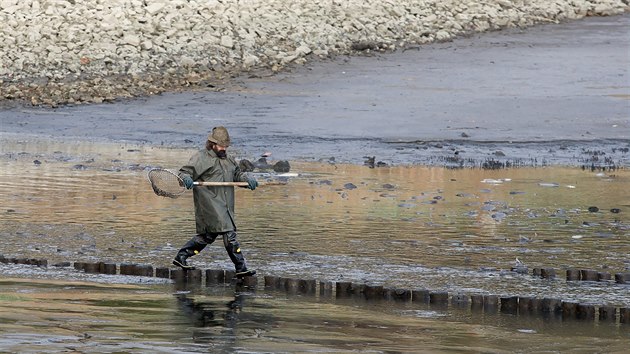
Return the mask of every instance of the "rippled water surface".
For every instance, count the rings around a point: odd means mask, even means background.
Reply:
[[[426,288],[470,293],[545,296],[619,306],[630,304],[629,287],[609,282],[566,283],[563,273],[568,268],[590,269],[614,273],[628,270],[630,263],[630,172],[623,170],[603,172],[560,167],[488,171],[475,169],[453,170],[441,168],[403,167],[370,168],[361,166],[292,162],[292,171],[299,174],[284,185],[237,190],[237,221],[240,241],[250,265],[262,274],[364,282],[409,288]],[[68,285],[49,272],[21,275],[19,268],[4,266],[1,275],[41,280],[2,280],[3,344],[27,342],[38,335],[38,343],[57,345],[106,342],[117,350],[125,350],[123,339],[143,343],[154,349],[171,342],[173,350],[202,351],[210,345],[207,336],[219,336],[227,348],[272,352],[291,341],[294,351],[360,349],[364,338],[370,338],[380,350],[406,350],[437,335],[445,341],[433,347],[447,349],[464,342],[473,347],[476,335],[492,347],[506,349],[528,342],[532,334],[517,332],[516,326],[498,329],[492,324],[450,320],[441,322],[417,309],[374,309],[364,306],[289,301],[262,295],[244,295],[248,315],[238,329],[230,328],[226,306],[235,295],[195,293],[186,301],[174,294],[170,284],[130,285],[110,288],[92,284]],[[89,143],[61,143],[4,136],[0,148],[1,254],[14,257],[45,258],[50,262],[91,260],[144,263],[168,267],[177,249],[195,233],[191,192],[173,200],[155,196],[145,176],[150,166],[178,168],[193,151],[119,144]],[[216,327],[204,328],[197,335],[180,307],[191,299],[224,317]],[[198,267],[231,269],[231,265],[221,244],[214,244],[191,260]],[[556,267],[559,279],[545,280],[510,272],[517,258],[529,267]],[[60,325],[56,331],[38,330],[38,322],[46,328],[72,320],[69,329]],[[13,317],[8,308],[18,305],[28,320]],[[102,338],[81,327],[85,324],[90,328],[109,328]],[[598,348],[597,341],[584,341],[585,348]],[[138,306],[139,318],[125,309]],[[281,323],[278,328],[265,322],[268,318]],[[304,317],[313,318],[313,323],[296,323]],[[394,339],[382,332],[381,327],[397,335]],[[53,306],[44,310],[48,295]],[[614,330],[618,339],[629,337]],[[83,332],[92,337],[80,341]],[[361,328],[363,321],[375,325]],[[106,301],[115,292],[114,303]]]
[[[427,305],[397,305],[349,300],[312,299],[269,292],[250,292],[227,287],[193,288],[176,288],[170,284],[100,284],[92,282],[42,280],[38,281],[6,278],[0,280],[0,347],[3,351],[26,353],[53,352],[214,352],[218,353],[279,352],[490,352],[497,353],[514,351],[539,352],[548,350],[590,352],[621,352],[627,348],[628,337],[623,328],[610,324],[562,323],[555,319],[518,318],[504,315],[462,311],[433,309]]]

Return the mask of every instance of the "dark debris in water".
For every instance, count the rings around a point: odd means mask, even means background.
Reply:
[[[594,163],[586,164],[582,164],[581,167],[582,170],[589,170],[593,172],[596,171],[614,171],[620,168],[616,163],[609,160],[608,160],[603,164],[599,164]]]
[[[351,190],[355,189],[358,187],[355,184],[351,183],[348,183],[344,184],[344,189]]]
[[[384,167],[388,166],[388,164],[382,161],[376,161],[376,157],[374,156],[364,156],[364,160],[365,159],[363,163],[364,166],[368,166],[370,168],[380,167]]]
[[[629,156],[630,146],[618,140],[600,141],[552,141],[542,142],[472,141],[464,140],[442,141],[426,141],[418,140],[403,142],[399,141],[386,143],[396,145],[397,151],[402,149],[416,152],[406,156],[413,156],[417,163],[435,166],[440,166],[451,169],[474,168],[493,170],[526,167],[545,167],[559,164],[578,167],[591,170],[615,170],[629,166]]]

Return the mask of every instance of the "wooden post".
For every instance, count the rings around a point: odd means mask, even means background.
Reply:
[[[540,313],[542,310],[542,299],[534,297],[530,299],[530,308],[533,313]]]
[[[137,264],[139,265],[135,265],[135,275],[140,276],[154,277],[154,271],[153,266],[149,265],[143,265]]]
[[[470,298],[468,295],[464,294],[453,294],[451,297],[451,304],[454,306],[461,308],[466,308],[469,306],[470,302]]]
[[[581,320],[594,320],[595,318],[595,306],[591,304],[578,304],[576,307],[576,317]]]
[[[353,282],[350,289],[353,296],[363,296],[363,294],[365,290],[366,284],[364,283],[359,283]]]
[[[470,296],[471,300],[471,309],[476,310],[482,310],[483,308],[484,298],[483,300],[483,295],[477,294],[475,294]]]
[[[506,313],[512,314],[516,314],[518,310],[518,298],[517,296],[513,296],[511,297],[502,297],[500,298],[501,308],[501,312]]]
[[[299,279],[291,278],[286,278],[285,281],[285,287],[286,291],[290,294],[297,294],[299,289]]]
[[[567,269],[566,274],[566,280],[569,281],[579,281],[580,279],[580,271],[576,269]]]
[[[577,310],[577,306],[578,304],[574,302],[567,302],[563,301],[561,304],[562,310],[562,315],[563,319],[572,319],[576,317]]]
[[[98,273],[99,271],[99,263],[88,262],[84,262],[86,263],[83,263],[83,270],[87,273]]]
[[[338,298],[345,297],[349,297],[352,293],[352,283],[350,282],[337,282],[336,285],[336,297]]]
[[[292,278],[288,278],[286,281],[286,289],[289,294],[297,294],[299,291],[299,279]]]
[[[117,265],[114,263],[99,262],[99,272],[103,274],[108,274],[113,275],[117,274]]]
[[[610,273],[608,272],[599,272],[598,275],[598,281],[610,281],[612,278]]]
[[[489,312],[493,312],[497,310],[498,308],[499,300],[499,296],[497,295],[484,295],[483,302],[484,300],[484,311]]]
[[[449,296],[448,292],[443,292],[437,291],[439,292],[429,292],[429,303],[433,305],[447,305]]]
[[[630,324],[630,308],[621,308],[619,309],[620,315],[620,323],[629,324]]]
[[[223,269],[207,269],[206,272],[206,286],[222,284],[225,282],[225,273]]]
[[[430,301],[430,294],[429,290],[425,289],[416,289],[412,290],[412,302],[417,303],[421,303],[428,304]]]
[[[543,313],[552,314],[561,314],[562,312],[562,301],[557,299],[549,298],[544,298],[542,301],[541,309]]]
[[[615,279],[616,283],[623,284],[630,283],[630,273],[616,273],[615,275]]]
[[[175,270],[171,270],[170,275],[172,280],[173,280],[177,283],[185,283],[187,278],[186,273],[187,271],[183,269],[173,269]],[[123,264],[121,264],[121,272],[123,268],[122,269]]]
[[[313,279],[300,279],[298,283],[298,292],[302,294],[307,294],[312,295],[310,294],[315,294],[316,288],[316,281]]]
[[[594,270],[581,270],[580,275],[582,281],[598,281],[598,272]]]
[[[270,289],[277,289],[278,285],[279,278],[275,276],[265,275],[264,278],[264,287]]]
[[[135,275],[135,264],[125,263],[121,263],[120,266],[120,274],[123,275]]]
[[[412,292],[411,291],[406,289],[388,288],[389,289],[384,289],[386,299],[394,301],[403,302],[411,301],[412,296]]]
[[[383,299],[384,297],[384,287],[381,285],[366,285],[363,290],[363,294],[365,298],[365,299],[370,300]]]
[[[542,278],[547,279],[554,279],[556,276],[556,272],[554,268],[542,268],[541,270],[541,274]]]
[[[170,278],[170,269],[165,267],[155,268],[155,276],[159,278],[166,278],[166,279]]]
[[[85,262],[74,262],[73,267],[74,265],[74,269],[81,271],[83,271],[84,270]]]
[[[319,287],[320,291],[320,296],[331,297],[332,297],[334,293],[334,289],[336,288],[335,283],[331,281],[320,281]]]
[[[290,278],[283,277],[279,277],[278,280],[276,289],[278,290],[285,291],[285,292],[288,291]]]
[[[200,269],[193,269],[185,272],[186,274],[186,282],[190,284],[192,284],[201,285],[202,279],[202,270]]]
[[[258,278],[255,276],[247,276],[243,278],[242,279],[242,285],[250,289],[255,289],[257,286],[258,282]]]
[[[617,309],[615,307],[611,306],[600,306],[599,309],[599,320],[602,321],[607,321],[616,322],[617,313]]]
[[[532,305],[532,297],[522,296],[518,298],[518,313],[521,314],[530,314],[533,312]]]

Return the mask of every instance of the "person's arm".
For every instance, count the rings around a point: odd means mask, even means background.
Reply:
[[[187,164],[181,167],[178,173],[178,175],[182,180],[187,189],[192,189],[194,181],[200,176],[197,173],[199,162],[198,154],[194,154],[190,159]]]

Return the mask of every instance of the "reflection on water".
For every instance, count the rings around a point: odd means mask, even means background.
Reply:
[[[292,172],[301,173],[285,186],[262,187],[253,191],[237,190],[237,219],[242,244],[250,265],[262,274],[375,283],[390,286],[482,293],[556,297],[600,304],[630,305],[629,288],[609,282],[565,283],[562,271],[571,267],[614,273],[630,268],[630,173],[624,170],[602,173],[559,167],[490,171],[416,167],[369,168],[360,166],[292,162]],[[150,263],[156,266],[168,266],[176,251],[195,232],[191,192],[177,199],[155,197],[145,176],[149,166],[176,168],[189,158],[191,151],[119,144],[83,143],[77,144],[35,140],[20,141],[4,135],[0,149],[0,196],[3,202],[0,211],[0,255],[47,259],[51,262],[92,260],[120,262]],[[231,265],[221,245],[213,245],[191,260],[199,267],[229,269]],[[528,267],[554,267],[560,272],[557,280],[545,280],[510,272],[517,258]],[[322,318],[313,328],[294,328],[295,323],[287,324],[285,340],[300,338],[330,325]],[[292,315],[302,318],[311,305],[314,319],[337,309],[318,304],[301,304]],[[404,326],[403,312],[417,321],[425,312],[413,309],[392,315],[387,326]],[[436,326],[434,320],[418,325],[416,336],[427,336],[426,327]],[[169,306],[186,303],[195,308],[199,302],[169,297]],[[365,310],[360,316],[372,318],[381,314]],[[250,328],[247,335],[256,338],[256,328]],[[337,325],[347,332],[348,321]],[[160,298],[161,290],[148,292]],[[163,333],[173,332],[164,323]],[[331,330],[327,338],[335,338],[336,332]],[[380,345],[387,347],[385,335]],[[452,324],[441,324],[440,331]],[[312,340],[302,349],[309,350]],[[197,320],[212,321],[208,316]],[[360,328],[357,338],[365,335]]]
[[[628,334],[622,326],[604,323],[561,322],[557,319],[526,318],[454,309],[446,311],[425,305],[375,303],[348,299],[315,299],[268,292],[259,293],[242,291],[234,286],[184,289],[169,285],[100,284],[71,281],[8,279],[0,279],[0,347],[3,351],[26,353],[53,352],[223,352],[333,352],[337,353],[362,351],[377,352],[511,352],[515,350],[542,351],[622,352],[627,348]]]

